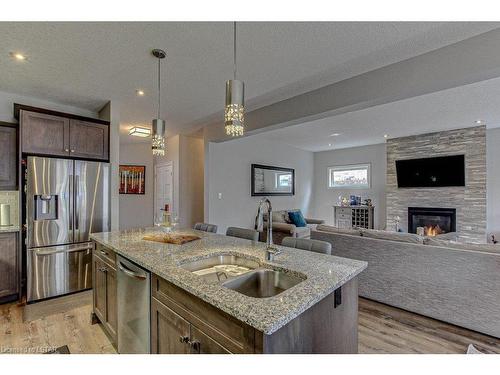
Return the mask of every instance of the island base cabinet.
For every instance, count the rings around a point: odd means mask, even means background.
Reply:
[[[152,305],[151,322],[152,352],[163,354],[197,354],[256,353],[273,354],[311,353],[348,354],[358,352],[358,282],[356,278],[343,285],[338,291],[330,294],[271,335],[267,335],[240,321],[191,294],[153,274],[152,281]]]
[[[152,339],[151,351],[155,354],[186,354],[190,353],[190,349],[188,345],[190,338],[190,325],[187,321],[157,300],[152,297],[151,310],[151,334]]]
[[[0,303],[12,301],[18,299],[18,278],[19,274],[18,251],[18,233],[0,233]]]
[[[268,354],[288,354],[292,353],[311,354],[358,354],[358,279],[357,277],[344,284],[337,292],[332,293],[294,319],[271,335],[265,335],[257,331],[256,336],[256,352]]]
[[[105,250],[109,252],[111,250],[104,249],[99,246],[94,250],[93,261],[93,315],[98,318],[105,332],[109,337],[116,348],[117,345],[117,289],[116,270],[113,258],[98,255]]]

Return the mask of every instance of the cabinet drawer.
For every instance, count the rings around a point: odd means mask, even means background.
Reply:
[[[351,218],[351,214],[339,213],[337,216],[339,220],[350,220]]]
[[[115,252],[101,245],[96,243],[94,251],[94,254],[102,260],[107,263],[114,268],[116,268],[116,256]]]
[[[153,274],[152,283],[152,293],[154,297],[188,321],[194,325],[233,353],[254,353],[254,345],[255,333],[253,328],[221,311],[209,304]]]

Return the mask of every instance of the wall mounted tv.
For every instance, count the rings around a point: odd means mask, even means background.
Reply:
[[[427,158],[400,160],[396,160],[397,183],[399,188],[434,187],[465,186],[465,159],[464,155],[454,155],[452,156],[435,157]]]

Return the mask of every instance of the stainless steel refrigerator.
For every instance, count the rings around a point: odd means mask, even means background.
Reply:
[[[28,157],[26,173],[27,263],[27,298],[29,302],[91,288],[92,284],[92,244],[89,237],[91,233],[110,231],[110,168],[108,163],[37,157]]]

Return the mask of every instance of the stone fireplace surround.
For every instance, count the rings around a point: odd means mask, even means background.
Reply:
[[[397,217],[400,219],[399,226],[403,231],[408,231],[408,207],[444,207],[456,209],[456,229],[459,239],[464,242],[473,242],[482,243],[486,242],[486,127],[481,125],[476,127],[439,132],[407,137],[390,139],[387,142],[387,212],[387,230],[395,230]],[[465,154],[465,187],[413,188],[398,188],[395,163],[396,160],[452,155]]]

